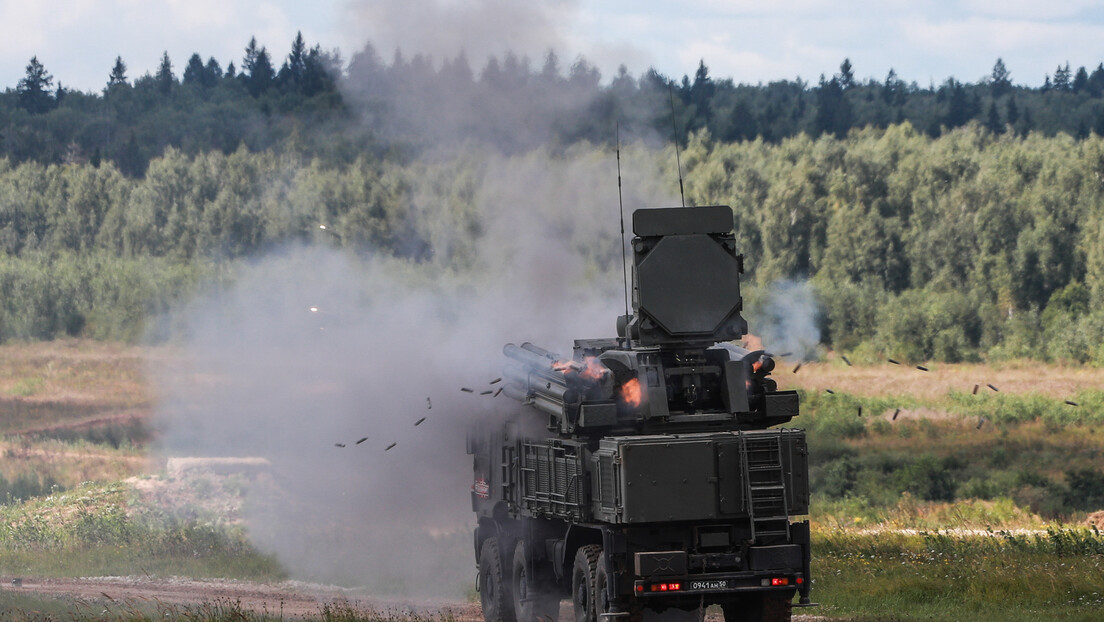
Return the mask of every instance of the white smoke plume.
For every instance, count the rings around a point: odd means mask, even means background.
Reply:
[[[270,460],[272,485],[251,487],[246,494],[249,536],[261,550],[274,553],[296,578],[366,587],[378,591],[457,597],[472,585],[471,463],[464,451],[466,428],[475,417],[501,417],[522,407],[504,396],[482,395],[501,374],[503,343],[529,341],[569,356],[573,338],[613,337],[623,301],[615,163],[611,155],[587,148],[556,157],[540,152],[511,157],[485,153],[468,226],[446,226],[424,235],[440,256],[464,256],[467,270],[432,261],[421,265],[382,257],[365,259],[329,247],[292,247],[237,266],[233,285],[194,302],[181,315],[185,369],[160,377],[162,451],[171,456],[260,456]],[[446,219],[449,188],[425,182],[411,190],[415,205],[428,223]],[[627,160],[640,171],[656,167],[654,153],[630,150]],[[631,192],[627,197],[638,207],[643,199]]]
[[[814,360],[817,356],[817,348],[820,341],[820,333],[817,322],[818,307],[814,290],[809,281],[780,280],[772,283],[763,290],[750,294],[747,315],[750,331],[760,339],[764,348],[777,355],[789,353],[800,360]]]
[[[539,58],[549,49],[563,49],[567,41],[563,33],[567,24],[577,12],[577,0],[441,0],[351,0],[347,5],[351,24],[359,30],[358,35],[374,43],[378,49],[388,52],[401,48],[408,56],[423,54],[440,60],[453,57],[461,52],[480,65],[490,56],[501,56],[508,52]]]
[[[417,81],[383,86],[404,91],[411,108],[366,121],[397,120],[421,137],[422,154],[406,165],[413,233],[432,250],[426,263],[412,264],[367,251],[370,258],[316,246],[287,248],[234,267],[234,284],[192,303],[175,323],[184,327],[183,357],[189,368],[160,377],[162,449],[168,455],[261,456],[270,460],[272,483],[246,491],[249,536],[261,550],[275,553],[295,578],[364,586],[377,591],[457,596],[472,585],[475,559],[471,546],[471,461],[464,451],[466,427],[476,417],[500,417],[522,406],[503,396],[484,395],[504,366],[503,343],[528,341],[569,356],[573,338],[613,337],[616,317],[624,311],[616,162],[612,149],[539,145],[540,127],[557,121],[534,113],[532,95],[495,102],[511,114],[488,114],[479,101],[439,90],[423,93]],[[367,32],[384,47],[414,42],[417,49],[439,40],[443,55],[459,44],[470,53],[492,53],[521,39],[547,48],[557,45],[557,15],[572,8],[573,2],[359,2]],[[665,154],[636,143],[622,146],[626,220],[634,208],[675,204],[677,186]],[[382,85],[355,81],[379,78],[377,67],[363,57],[360,75],[350,69],[350,89],[370,99]],[[485,131],[468,142],[458,132],[473,118],[495,121],[491,140]],[[457,114],[420,114],[412,103],[445,97],[433,109]],[[585,103],[557,109],[572,114],[585,110]],[[486,41],[486,50],[473,48],[471,41]],[[493,140],[526,135],[526,140]]]

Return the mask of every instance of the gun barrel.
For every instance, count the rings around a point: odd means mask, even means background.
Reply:
[[[518,361],[533,369],[546,370],[551,370],[551,365],[559,359],[554,354],[527,343],[523,344],[522,347],[510,343],[503,346],[503,353],[508,357]],[[534,349],[539,350],[539,352],[532,351]]]

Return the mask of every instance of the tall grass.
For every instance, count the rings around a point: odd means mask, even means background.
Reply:
[[[912,534],[891,531],[874,534],[845,530],[817,531],[814,535],[813,588],[818,600],[825,604],[824,614],[862,620],[969,620],[979,622],[1008,622],[1044,619],[1098,621],[1104,598],[1100,577],[1104,567],[1104,538],[1099,532],[1085,528],[1053,529],[1027,534],[1002,531],[979,534],[932,532]]]
[[[0,508],[0,575],[38,575],[53,576],[122,575],[142,573],[153,576],[183,575],[197,577],[226,577],[267,580],[285,577],[284,571],[274,558],[259,553],[249,544],[241,527],[214,522],[180,518],[160,512],[127,512],[129,493],[125,484],[87,484],[68,492],[56,494],[19,505]]]

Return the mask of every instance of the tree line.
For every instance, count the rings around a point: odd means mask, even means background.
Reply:
[[[440,61],[420,54],[407,58],[399,49],[386,61],[370,43],[345,62],[338,52],[308,46],[299,34],[282,60],[252,38],[236,64],[194,54],[180,68],[164,53],[155,73],[132,78],[122,57],[104,71],[107,79],[101,93],[86,93],[64,87],[35,56],[29,61],[24,78],[0,94],[0,155],[15,163],[110,162],[130,177],[142,177],[150,161],[170,146],[193,156],[213,149],[228,154],[242,145],[256,151],[284,145],[310,156],[347,164],[364,152],[408,156],[442,144],[475,140],[514,154],[543,145],[612,144],[618,125],[625,136],[685,142],[693,133],[706,129],[717,141],[736,142],[760,139],[774,144],[799,135],[844,137],[851,129],[908,123],[932,138],[975,121],[996,134],[1065,133],[1079,139],[1104,134],[1104,62],[1091,70],[1060,65],[1037,87],[1014,83],[1012,71],[998,58],[987,77],[969,84],[950,77],[939,85],[908,82],[891,69],[883,79],[860,80],[847,58],[835,73],[811,83],[799,78],[750,85],[712,76],[703,58],[693,76],[669,77],[651,69],[636,78],[623,67],[607,81],[584,57],[565,63],[552,50],[539,62],[510,53],[475,68],[463,53]]]
[[[907,123],[849,132],[846,137],[800,135],[778,141],[722,142],[703,129],[691,136],[682,154],[688,204],[731,204],[737,237],[747,260],[749,297],[781,280],[810,280],[819,300],[822,340],[827,346],[860,356],[949,361],[1018,358],[1104,363],[1104,209],[1104,137],[995,134],[977,121],[934,138]],[[595,144],[567,152],[551,147],[500,159],[493,166],[477,149],[460,149],[409,163],[365,154],[344,165],[281,150],[187,153],[171,148],[151,162],[144,178],[131,178],[109,162],[50,165],[0,160],[0,339],[49,337],[66,334],[128,339],[142,335],[144,323],[192,293],[203,280],[232,278],[235,263],[284,244],[307,243],[342,247],[355,256],[387,256],[428,273],[480,271],[480,250],[500,213],[491,211],[490,180],[505,170],[546,170],[568,161],[589,168],[612,159],[609,148]],[[586,249],[587,274],[620,273],[615,231],[572,225],[559,204],[536,197],[517,217],[550,219],[549,236],[570,230],[572,248]],[[673,148],[655,149],[638,140],[622,147],[630,178],[676,182]],[[581,196],[601,196],[598,178],[571,190]]]

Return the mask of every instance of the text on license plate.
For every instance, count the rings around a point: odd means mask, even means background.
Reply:
[[[690,581],[690,590],[709,590],[724,589],[728,587],[728,582],[724,580],[714,580],[710,581],[703,580],[699,581]]]

